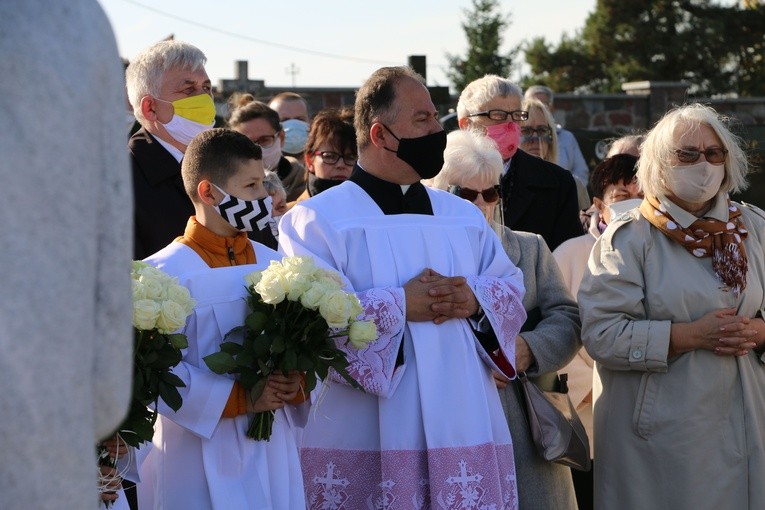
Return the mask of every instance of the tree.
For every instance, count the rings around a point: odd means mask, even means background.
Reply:
[[[488,74],[495,74],[505,77],[509,76],[513,58],[517,55],[518,50],[509,51],[504,55],[500,54],[500,49],[502,42],[502,32],[510,23],[510,16],[501,14],[499,8],[500,0],[472,0],[472,10],[463,10],[466,20],[462,25],[468,44],[467,54],[464,58],[446,53],[450,68],[446,72],[453,86],[458,92],[462,90],[471,82]]]
[[[569,90],[585,92],[619,92],[623,82],[643,80],[670,81],[686,81],[691,84],[690,93],[700,95],[730,94],[747,95],[764,94],[765,84],[761,78],[765,65],[763,58],[763,44],[765,40],[765,7],[759,6],[744,10],[737,6],[727,7],[715,5],[709,0],[655,0],[651,2],[640,0],[599,0],[582,29],[572,38],[563,37],[556,47],[548,45],[544,39],[535,39],[526,47],[525,56],[532,73],[523,83],[545,83],[557,90]]]

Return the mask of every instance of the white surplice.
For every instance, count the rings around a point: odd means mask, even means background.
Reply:
[[[444,192],[428,189],[434,215],[407,214],[384,215],[375,202],[356,184],[349,181],[296,205],[280,222],[280,246],[286,255],[313,255],[318,263],[338,270],[361,299],[365,317],[375,319],[380,338],[361,351],[339,344],[348,353],[350,374],[364,387],[365,392],[353,389],[335,376],[320,393],[302,435],[301,458],[308,508],[324,509],[399,508],[518,508],[512,442],[489,368],[498,368],[476,339],[467,319],[452,319],[438,326],[430,322],[406,322],[404,284],[427,267],[447,276],[465,276],[498,337],[500,350],[514,364],[514,341],[526,317],[521,301],[524,292],[521,272],[509,261],[501,244],[480,211],[469,202]],[[403,351],[403,364],[395,366],[400,347]]]
[[[305,505],[298,452],[293,433],[284,410],[277,410],[270,441],[256,441],[245,436],[250,419],[245,415],[234,418],[220,418],[233,386],[234,376],[214,374],[204,364],[203,357],[219,351],[219,346],[228,331],[243,324],[248,312],[244,276],[253,271],[265,269],[271,260],[280,258],[276,252],[254,242],[257,264],[211,269],[190,247],[174,242],[145,261],[180,279],[197,302],[194,311],[182,332],[188,336],[189,344],[182,361],[173,371],[187,385],[179,390],[184,402],[178,412],[174,412],[160,401],[160,415],[156,428],[152,449],[142,467],[139,506],[143,509],[214,509],[219,510],[276,508],[283,509],[304,509]],[[226,341],[242,340],[233,336]]]

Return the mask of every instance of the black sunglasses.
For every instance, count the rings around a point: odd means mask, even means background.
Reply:
[[[682,149],[676,149],[674,152],[680,162],[687,163],[694,163],[699,160],[700,156],[703,154],[707,162],[714,164],[719,164],[724,162],[728,152],[727,149],[721,148],[712,148],[701,151],[691,148],[684,148]]]
[[[475,201],[479,194],[482,195],[485,202],[490,203],[496,202],[500,196],[500,186],[496,185],[490,188],[480,191],[455,185],[449,187],[449,192],[462,198],[472,202]]]

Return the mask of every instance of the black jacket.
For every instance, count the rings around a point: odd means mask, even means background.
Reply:
[[[194,208],[184,189],[181,174],[181,165],[160,143],[142,127],[130,139],[128,145],[133,176],[134,196],[134,227],[135,235],[134,258],[140,260],[163,248],[184,232],[187,221],[194,213]]]
[[[510,168],[501,181],[504,221],[504,225],[514,230],[536,233],[543,237],[551,251],[566,240],[584,234],[579,218],[577,191],[572,173],[558,166],[524,152],[518,149],[512,158]]]

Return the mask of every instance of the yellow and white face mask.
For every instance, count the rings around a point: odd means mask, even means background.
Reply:
[[[215,116],[216,112],[214,102],[209,94],[204,93],[198,95],[185,98],[170,102],[157,98],[157,100],[172,104],[174,110],[174,114],[171,120],[167,123],[163,125],[171,136],[176,140],[184,145],[188,145],[195,136],[204,131],[213,127],[215,123]]]

